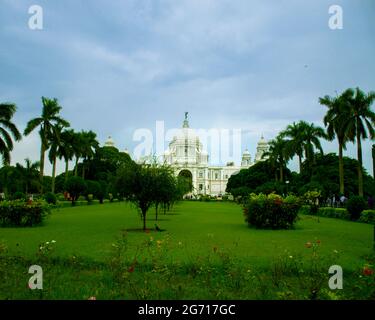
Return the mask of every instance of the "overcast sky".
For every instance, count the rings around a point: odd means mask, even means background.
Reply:
[[[263,132],[266,139],[271,139],[289,123],[303,119],[320,125],[326,109],[318,104],[318,98],[326,94],[333,95],[350,87],[360,86],[365,91],[375,90],[375,1],[279,0],[270,1],[230,0],[173,0],[85,1],[81,0],[47,1],[0,0],[0,102],[11,101],[17,104],[18,110],[15,120],[22,131],[29,119],[41,113],[41,96],[57,97],[63,107],[62,114],[76,130],[93,129],[102,143],[110,134],[120,149],[134,150],[133,132],[138,128],[148,128],[155,131],[155,121],[164,120],[167,129],[181,126],[185,111],[189,112],[190,126],[197,128],[242,128],[242,149],[247,147],[254,159],[256,144]],[[21,162],[27,157],[38,161],[40,145],[37,134],[32,134],[17,145],[12,155],[12,163]],[[44,10],[44,28],[40,32],[28,28],[29,6],[38,3]],[[344,17],[342,30],[332,30],[328,27],[329,7],[334,4],[342,5]],[[371,172],[371,140],[363,144],[364,165]],[[337,144],[323,142],[325,152],[336,152]],[[356,157],[355,145],[349,145],[346,155]],[[295,160],[290,167],[295,168]]]

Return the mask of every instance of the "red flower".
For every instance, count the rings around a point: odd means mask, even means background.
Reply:
[[[317,244],[321,244],[321,241],[319,240],[316,241]]]
[[[129,274],[130,273],[134,272],[135,267],[133,264],[128,270]]]
[[[370,276],[374,274],[374,270],[370,268],[367,266],[366,265],[363,269],[363,275],[368,276]]]

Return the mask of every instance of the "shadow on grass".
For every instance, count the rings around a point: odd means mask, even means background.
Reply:
[[[166,231],[167,230],[161,230],[159,231],[153,228],[153,229],[146,228],[148,229],[144,230],[142,229],[144,228],[130,228],[126,229],[122,229],[122,231],[127,232],[131,232],[148,233],[158,233]]]

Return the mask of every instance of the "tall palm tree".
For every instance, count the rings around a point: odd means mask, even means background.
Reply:
[[[357,146],[358,168],[358,190],[359,196],[363,196],[363,171],[362,148],[361,139],[366,140],[369,135],[371,139],[375,139],[375,132],[374,128],[375,124],[375,113],[371,110],[371,106],[375,99],[375,92],[369,92],[367,94],[357,87],[356,89],[350,89],[346,90],[346,94],[349,96],[348,100],[351,109],[350,114],[345,124],[347,128],[347,135],[350,137],[355,137]]]
[[[54,193],[55,191],[55,186],[56,166],[58,154],[59,149],[62,143],[61,138],[62,131],[64,127],[60,124],[57,124],[54,129],[54,133],[53,135],[49,137],[50,146],[50,150],[48,156],[50,161],[52,165],[52,175],[51,188],[51,192]]]
[[[301,174],[302,170],[302,160],[304,151],[303,146],[304,140],[303,142],[304,127],[302,123],[301,125],[301,122],[295,123],[294,121],[293,124],[288,125],[286,129],[280,133],[280,137],[283,138],[288,138],[286,146],[287,152],[290,156],[291,159],[294,155],[298,155],[299,165],[299,171]]]
[[[43,180],[45,160],[45,153],[49,147],[49,138],[58,134],[56,131],[57,125],[60,125],[66,127],[70,126],[69,122],[61,118],[59,114],[62,108],[59,104],[56,98],[51,99],[42,96],[42,104],[43,104],[41,116],[33,119],[28,122],[26,127],[24,131],[24,135],[28,135],[37,128],[39,128],[39,133],[41,141],[40,160],[40,192],[43,193]]]
[[[339,147],[339,179],[340,193],[343,194],[345,190],[344,185],[344,169],[343,154],[343,150],[346,150],[346,143],[352,139],[347,135],[346,121],[350,115],[350,107],[348,103],[348,92],[344,92],[342,95],[335,97],[330,97],[329,95],[319,98],[320,104],[326,106],[328,109],[323,121],[327,129],[327,138],[332,141],[335,137],[337,138]]]
[[[28,158],[25,159],[26,166],[24,166],[19,163],[16,164],[16,168],[21,177],[21,179],[23,182],[25,186],[25,193],[27,194],[29,191],[31,186],[38,183],[38,178],[39,162],[33,162]]]
[[[75,164],[74,175],[77,176],[78,174],[78,165],[79,161],[83,154],[84,145],[84,141],[82,132],[75,132],[73,138],[73,144],[72,144],[74,156],[75,156]]]
[[[74,147],[73,149],[74,139],[75,133],[73,129],[69,129],[71,130],[65,130],[61,133],[60,138],[60,143],[57,149],[57,154],[59,158],[60,159],[64,159],[65,163],[65,181],[66,181],[68,177],[69,165],[69,161],[73,159],[74,153]]]
[[[310,124],[304,121],[300,121],[300,124],[302,132],[302,140],[303,142],[302,146],[304,150],[306,160],[309,168],[311,168],[312,163],[315,161],[315,154],[316,150],[323,154],[323,150],[321,145],[320,138],[325,138],[326,140],[327,136],[324,129],[311,123]]]
[[[275,176],[275,180],[282,182],[284,181],[284,169],[286,166],[290,157],[286,149],[287,141],[283,139],[279,134],[275,139],[269,142],[269,150],[263,154],[263,158],[267,158],[270,162],[271,166],[273,166],[276,170]],[[277,175],[277,170],[279,170],[279,178]]]
[[[81,137],[83,141],[81,151],[81,155],[84,160],[82,164],[82,178],[86,177],[85,176],[85,164],[88,160],[92,159],[96,151],[99,147],[99,143],[96,138],[96,133],[90,130],[91,131],[82,131],[81,133]]]
[[[12,136],[15,141],[20,141],[22,137],[19,131],[16,126],[12,121],[12,118],[17,109],[15,104],[9,103],[1,103],[0,106],[0,155],[2,156],[4,165],[10,165],[10,153],[13,149],[13,143]]]

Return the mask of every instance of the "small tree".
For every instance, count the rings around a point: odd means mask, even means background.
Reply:
[[[165,215],[166,210],[174,200],[177,193],[177,185],[176,180],[170,168],[166,166],[162,166],[154,168],[155,180],[156,185],[155,188],[154,201],[156,213],[156,220],[158,220],[158,208],[160,204],[163,206]]]
[[[80,177],[74,176],[69,178],[68,178],[65,184],[65,188],[67,192],[69,192],[71,198],[72,204],[72,206],[74,206],[76,201],[79,197],[81,195],[85,193],[87,187],[85,181]]]
[[[155,200],[155,188],[157,187],[155,170],[152,166],[145,164],[141,164],[131,163],[131,164],[124,166],[117,171],[116,188],[121,196],[134,204],[139,208],[143,222],[143,230],[146,230],[146,218],[147,212]]]

